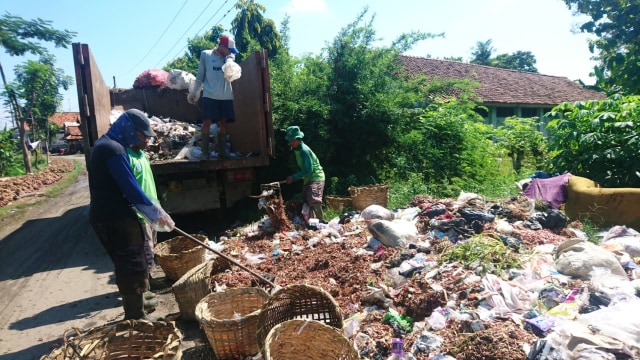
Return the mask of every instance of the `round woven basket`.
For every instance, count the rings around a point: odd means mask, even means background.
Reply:
[[[217,359],[240,359],[258,354],[260,350],[256,337],[257,322],[260,310],[269,297],[268,293],[260,288],[231,288],[222,292],[207,294],[197,305],[195,311],[196,317],[205,333]]]
[[[178,236],[158,244],[154,249],[154,253],[160,266],[163,270],[167,278],[173,281],[180,279],[181,277],[195,266],[203,263],[206,253],[206,249],[191,240],[185,236]],[[202,242],[207,243],[208,237],[196,233],[193,237]]]
[[[264,349],[265,341],[270,330],[277,325],[288,320],[297,319],[305,319],[316,320],[341,330],[343,326],[342,313],[335,299],[321,288],[302,284],[295,284],[280,289],[274,293],[264,305],[259,313],[258,320],[257,339],[261,349]]]
[[[323,360],[327,359],[338,360],[356,360],[361,358],[347,338],[343,336],[339,330],[318,321],[310,320],[292,319],[279,324],[270,330],[267,336],[264,351],[264,360],[297,360],[302,358],[310,360]]]
[[[356,210],[361,211],[367,207],[374,204],[386,207],[388,206],[389,190],[389,184],[377,184],[379,185],[374,185],[359,187],[349,187],[348,190],[351,196],[353,206]]]
[[[77,328],[69,329],[64,333],[62,346],[54,350],[48,355],[41,356],[40,360],[74,360],[97,359],[109,360],[122,359],[148,359],[179,360],[183,356],[180,347],[183,335],[173,322],[152,322],[141,320],[126,320],[114,324],[106,325],[90,329],[85,332]]]
[[[327,196],[326,195],[325,200],[327,207],[338,211],[342,211],[345,208],[349,208],[353,206],[352,199],[349,197]]]
[[[177,281],[171,287],[180,310],[181,318],[185,320],[197,320],[195,314],[195,309],[198,302],[208,294],[211,293],[210,280],[211,276],[224,271],[230,267],[229,263],[226,259],[217,256],[209,260],[192,268]]]

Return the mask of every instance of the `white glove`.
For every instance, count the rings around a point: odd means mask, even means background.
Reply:
[[[203,84],[200,80],[195,80],[190,83],[189,88],[189,93],[187,97],[187,101],[191,104],[196,104],[198,101],[200,97],[200,93],[202,88],[203,88]]]
[[[161,209],[161,213],[160,216],[156,222],[152,224],[152,226],[156,231],[161,232],[169,232],[175,229],[175,224],[171,217],[165,211]]]
[[[199,96],[198,96],[195,94],[190,93],[187,97],[187,101],[191,104],[195,104],[194,105],[198,102]]]

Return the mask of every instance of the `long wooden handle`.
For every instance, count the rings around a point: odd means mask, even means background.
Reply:
[[[276,288],[276,285],[270,281],[249,269],[243,265],[231,258],[225,255],[214,249],[187,233],[177,227],[174,227],[174,231],[175,231],[200,245],[209,250],[220,256],[230,262],[238,266],[260,280],[268,284],[274,288]]]

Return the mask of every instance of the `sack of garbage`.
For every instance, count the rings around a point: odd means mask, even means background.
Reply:
[[[379,241],[387,247],[400,247],[404,246],[408,243],[412,243],[416,241],[418,236],[418,232],[416,226],[410,222],[402,220],[398,221],[378,220],[373,220],[366,225],[370,233]]]
[[[610,252],[588,241],[576,240],[568,240],[559,245],[556,252],[554,265],[559,272],[565,275],[575,277],[584,280],[590,280],[594,269],[608,269],[612,275],[616,275],[625,278],[627,276],[624,270],[614,255]]]
[[[379,205],[373,204],[364,209],[361,213],[362,218],[365,220],[381,219],[382,220],[393,220],[395,217],[394,213],[390,210],[384,207]]]
[[[160,69],[149,69],[151,70],[146,70],[136,77],[135,82],[134,80],[133,88],[140,88],[154,86],[167,87],[167,79],[169,74],[167,71]]]
[[[192,74],[182,70],[174,69],[169,72],[167,79],[167,87],[178,90],[188,90],[193,82],[195,82],[195,76]]]
[[[224,74],[225,79],[230,82],[232,82],[240,78],[241,76],[241,67],[234,61],[230,59],[229,58],[223,66],[222,65],[222,70]]]

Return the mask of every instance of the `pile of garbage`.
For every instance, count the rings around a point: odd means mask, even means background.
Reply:
[[[405,209],[392,210],[373,204],[361,212],[351,211],[326,223],[317,223],[312,227],[297,223],[294,230],[279,231],[271,226],[269,219],[235,230],[216,244],[221,251],[256,272],[268,276],[278,285],[306,284],[320,287],[337,300],[345,320],[343,332],[364,359],[388,359],[393,339],[402,338],[406,358],[427,359],[573,359],[581,358],[622,359],[640,358],[640,316],[636,310],[640,303],[635,291],[639,287],[640,233],[621,225],[602,231],[596,239],[588,237],[579,221],[572,222],[559,210],[542,208],[523,195],[492,204],[476,194],[462,192],[457,199],[438,199],[417,195]],[[247,272],[234,268],[211,276],[211,285],[215,292],[230,287],[257,286]]]
[[[147,114],[151,122],[151,126],[158,137],[153,138],[146,150],[152,162],[175,160],[198,160],[203,159],[202,145],[201,126],[197,124],[193,124],[176,120],[171,118],[162,118]],[[217,142],[218,124],[211,124],[209,139],[210,144],[209,149],[217,149]],[[251,155],[232,151],[232,145],[230,136],[227,136],[226,146],[230,157],[235,158],[244,157]],[[124,111],[115,109],[111,111],[110,118],[112,124]],[[211,151],[210,158],[214,159],[218,157],[218,153],[215,151]]]

